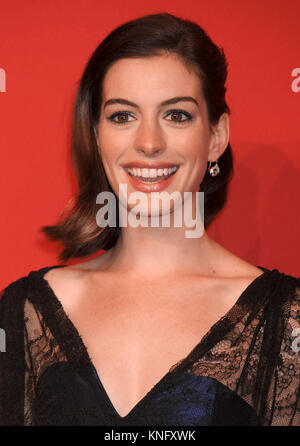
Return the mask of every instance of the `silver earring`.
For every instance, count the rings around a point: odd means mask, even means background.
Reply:
[[[216,163],[212,168],[211,166],[211,162],[209,162],[209,164],[208,169],[211,176],[213,177],[217,176],[220,172],[220,169],[218,165],[218,161],[214,162]]]

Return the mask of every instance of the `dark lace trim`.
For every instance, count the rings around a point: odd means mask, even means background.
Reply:
[[[60,302],[54,294],[47,281],[43,277],[50,269],[55,268],[63,267],[67,265],[54,265],[56,266],[45,267],[37,271],[30,272],[29,276],[30,282],[29,299],[38,309],[43,316],[44,321],[58,343],[61,347],[70,362],[79,367],[82,365],[90,364],[91,360],[80,336],[76,328],[66,314]]]
[[[258,367],[258,372],[256,376],[253,398],[258,415],[263,418],[266,414],[266,407],[270,385],[275,368],[278,364],[279,357],[282,341],[286,327],[286,318],[284,317],[286,310],[290,311],[290,306],[286,309],[284,300],[292,296],[295,289],[295,279],[279,273],[268,291],[268,298],[261,323],[265,324],[263,333],[263,337]],[[273,417],[275,398],[276,393],[274,391],[271,414],[271,421]],[[277,381],[275,378],[275,385]]]
[[[15,426],[24,424],[24,415],[23,411],[24,405],[24,372],[25,368],[24,349],[24,324],[21,322],[24,321],[24,303],[27,295],[28,281],[28,277],[22,277],[9,285],[2,291],[0,301],[0,327],[5,330],[6,338],[6,351],[1,353],[0,374],[0,425],[4,425]]]

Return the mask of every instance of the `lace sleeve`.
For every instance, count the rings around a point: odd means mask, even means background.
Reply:
[[[24,375],[25,371],[24,348],[24,303],[27,293],[28,281],[26,277],[22,277],[9,285],[0,292],[0,326],[5,334],[5,351],[0,352],[0,425],[9,426],[24,425]]]
[[[299,289],[297,286],[293,301],[287,306],[285,314],[285,327],[284,334],[280,350],[279,361],[274,373],[273,392],[274,397],[270,401],[269,410],[272,415],[272,421],[271,425],[296,426],[300,426],[300,281],[298,278]]]
[[[36,386],[40,378],[47,369],[58,362],[67,360],[67,358],[60,348],[56,339],[47,325],[41,313],[34,303],[30,299],[26,299],[24,310],[25,322],[25,358],[26,362],[25,379],[24,412],[24,425],[35,425],[35,414],[36,394]]]
[[[0,292],[0,327],[5,335],[5,351],[0,351],[0,426],[35,425],[34,416],[34,409],[36,385],[39,379],[48,367],[56,363],[67,359],[65,355],[61,350],[56,339],[47,325],[42,314],[34,302],[35,291],[33,282],[29,281],[27,275],[12,283]],[[43,301],[43,294],[39,297]],[[48,308],[45,301],[44,307]],[[52,318],[56,318],[53,313]]]

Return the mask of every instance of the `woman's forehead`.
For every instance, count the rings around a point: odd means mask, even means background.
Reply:
[[[184,64],[177,56],[161,55],[143,58],[131,58],[121,59],[117,61],[110,67],[103,80],[102,91],[104,102],[112,97],[125,97],[130,95],[131,99],[142,99],[148,102],[161,102],[162,97],[166,98],[177,96],[197,96],[199,100],[202,95],[201,80],[198,75]],[[145,100],[148,96],[149,100]]]

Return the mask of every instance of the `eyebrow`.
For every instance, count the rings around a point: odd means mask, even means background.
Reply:
[[[199,106],[198,102],[193,98],[189,96],[185,96],[183,97],[175,97],[167,100],[160,103],[160,106],[163,106],[173,104],[180,102],[192,102]],[[125,99],[118,98],[114,98],[106,101],[104,105],[104,108],[109,105],[114,104],[122,104],[127,105],[138,108],[137,104],[134,103]]]

